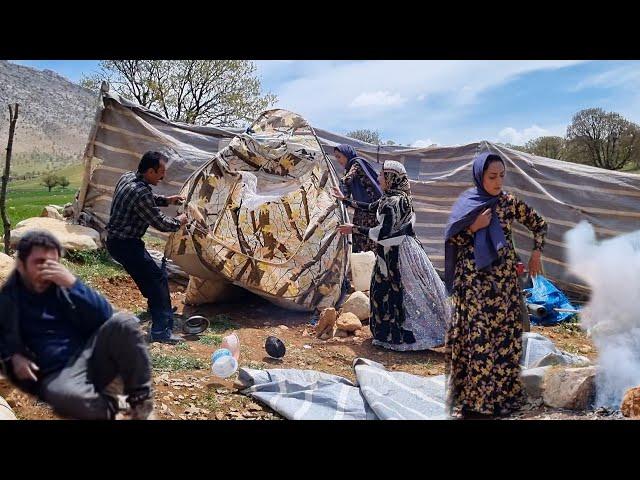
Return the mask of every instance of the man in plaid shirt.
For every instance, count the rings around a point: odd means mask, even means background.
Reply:
[[[148,308],[152,318],[151,341],[175,344],[183,339],[172,333],[173,323],[173,312],[169,293],[168,280],[165,266],[159,268],[146,249],[142,238],[149,226],[164,232],[175,232],[188,221],[184,213],[173,219],[162,213],[158,207],[180,204],[185,199],[177,195],[166,197],[153,194],[151,186],[157,185],[165,176],[167,159],[164,155],[158,152],[149,151],[144,154],[140,161],[137,172],[128,172],[123,175],[116,186],[111,207],[110,220],[107,226],[107,249],[112,257],[123,266],[133,279],[148,302]]]

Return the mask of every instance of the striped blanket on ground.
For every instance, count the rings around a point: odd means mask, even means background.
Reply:
[[[402,372],[390,372],[377,362],[358,357],[353,363],[356,377],[356,384],[342,377],[313,370],[285,369],[275,369],[261,370],[241,368],[239,372],[239,381],[249,386],[241,392],[270,407],[287,419],[300,420],[425,420],[448,419],[445,408],[445,376],[422,377]]]

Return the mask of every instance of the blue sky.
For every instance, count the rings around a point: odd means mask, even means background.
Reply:
[[[434,143],[444,145],[463,144],[480,140],[498,141],[521,144],[540,135],[563,135],[573,114],[583,108],[598,107],[623,114],[627,119],[640,123],[640,61],[547,61],[543,60],[463,61],[305,61],[256,61],[264,89],[279,96],[278,106],[301,114],[317,127],[340,133],[362,128],[377,129],[383,138],[410,145],[424,146]],[[97,71],[98,61],[58,60],[15,62],[41,69],[51,69],[73,81],[78,81],[82,75]]]

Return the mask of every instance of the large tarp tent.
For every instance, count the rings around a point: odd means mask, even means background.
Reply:
[[[305,310],[335,305],[339,299],[349,257],[349,247],[346,238],[338,234],[336,226],[349,221],[345,207],[331,195],[331,189],[339,187],[339,179],[329,158],[323,151],[313,130],[303,118],[285,110],[273,110],[263,113],[246,132],[234,137],[231,142],[191,176],[181,190],[190,220],[186,227],[170,235],[164,253],[191,275],[217,280],[221,275],[226,280],[258,294],[283,307]]]
[[[474,156],[486,148],[501,154],[507,163],[505,189],[519,196],[542,214],[550,225],[543,260],[546,275],[563,289],[577,293],[587,293],[587,286],[581,281],[569,276],[566,269],[564,234],[584,219],[591,223],[600,239],[636,231],[640,220],[640,176],[534,156],[484,141],[461,146],[420,148],[372,145],[319,129],[314,130],[325,153],[331,154],[334,146],[340,143],[350,143],[363,156],[378,166],[386,160],[397,160],[404,164],[411,179],[417,217],[416,232],[434,265],[441,273],[444,266],[444,230],[451,206],[461,192],[472,185],[471,164]],[[142,154],[149,149],[159,149],[168,152],[171,163],[167,178],[157,189],[162,194],[176,194],[191,175],[211,159],[237,135],[244,130],[196,126],[170,122],[158,114],[130,102],[104,88],[101,94],[101,103],[85,154],[85,177],[78,199],[77,211],[81,221],[99,229],[107,223],[113,190],[118,178],[126,171],[135,169]],[[528,262],[532,239],[524,227],[516,225],[514,229],[516,248],[523,261]]]

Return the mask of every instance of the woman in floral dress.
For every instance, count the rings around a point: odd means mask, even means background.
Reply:
[[[545,220],[534,210],[513,195],[502,190],[505,173],[505,163],[499,155],[486,152],[474,158],[473,171],[475,187],[463,192],[453,207],[445,235],[445,284],[452,297],[454,311],[446,342],[448,383],[448,403],[452,414],[460,414],[467,418],[505,415],[520,407],[523,399],[523,389],[520,378],[520,367],[522,327],[520,305],[521,291],[516,272],[517,257],[512,240],[512,222],[517,221],[533,232],[533,249],[529,263],[529,272],[533,277],[541,271],[541,255],[547,230]]]

